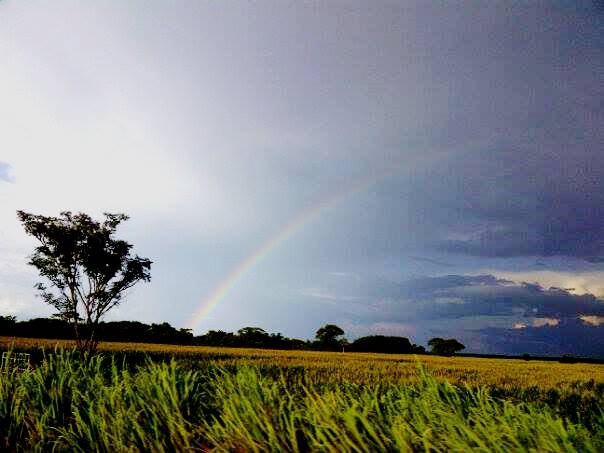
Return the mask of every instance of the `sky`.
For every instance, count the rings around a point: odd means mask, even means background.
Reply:
[[[421,345],[434,336],[459,338],[469,352],[604,355],[604,10],[599,2],[374,2],[188,1],[24,2],[0,1],[0,217],[0,313],[25,319],[53,314],[36,295],[33,285],[40,279],[26,261],[35,246],[16,219],[16,209],[53,216],[65,210],[86,212],[98,218],[105,212],[124,212],[131,217],[117,232],[153,263],[151,283],[140,283],[108,318],[170,323],[200,334],[212,328],[233,331],[249,325],[305,340],[326,322],[341,325],[349,339],[371,334],[402,335]]]

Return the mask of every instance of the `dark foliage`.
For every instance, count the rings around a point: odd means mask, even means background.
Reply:
[[[466,348],[465,346],[455,339],[433,338],[428,341],[428,344],[431,348],[431,352],[435,354],[440,355],[450,356]]]
[[[411,343],[408,338],[395,336],[391,336],[374,335],[359,338],[345,348],[346,350],[352,352],[366,352],[389,353],[409,354],[410,353],[424,353],[425,349],[421,346],[416,345]]]
[[[177,329],[166,323],[148,325],[137,321],[116,321],[112,322],[99,322],[96,338],[100,341],[133,342],[175,344],[193,344],[193,335],[189,329]],[[69,322],[60,319],[48,318],[36,318],[24,321],[17,321],[12,317],[6,317],[0,316],[0,335],[5,336],[58,339],[75,339],[75,333]]]
[[[0,316],[0,334],[3,335],[14,335],[13,330],[14,332],[16,321],[16,317],[12,316]]]
[[[270,334],[258,327],[244,327],[235,333],[218,330],[209,330],[206,334],[195,337],[194,343],[198,345],[233,347],[245,347],[274,349],[310,349],[309,343],[301,340],[284,337],[281,333],[274,333]]]
[[[577,358],[570,354],[563,354],[561,358],[559,360],[560,363],[577,363]]]
[[[348,344],[347,340],[343,338],[338,338],[344,336],[344,331],[336,325],[328,324],[317,330],[313,345],[315,349],[336,351],[341,350]]]
[[[125,214],[105,214],[105,220],[100,222],[83,213],[73,214],[68,211],[61,213],[59,217],[50,217],[17,211],[18,217],[27,233],[39,241],[40,245],[35,248],[29,262],[49,284],[39,283],[35,286],[40,292],[42,299],[56,309],[58,318],[68,322],[73,326],[76,340],[80,349],[91,351],[95,349],[98,340],[96,336],[101,318],[122,301],[126,291],[140,281],[150,281],[151,260],[131,254],[132,245],[125,241],[113,238],[118,225],[129,218]]]
[[[136,321],[99,322],[96,338],[100,341],[152,343],[238,347],[246,347],[276,349],[310,349],[310,343],[301,340],[284,337],[281,333],[267,333],[263,329],[255,327],[246,327],[241,329],[236,333],[212,330],[203,335],[194,337],[190,329],[177,329],[166,322],[159,324],[147,324]],[[58,339],[75,339],[75,334],[69,322],[60,319],[48,318],[36,318],[24,321],[17,321],[13,316],[0,316],[0,336],[7,336]]]

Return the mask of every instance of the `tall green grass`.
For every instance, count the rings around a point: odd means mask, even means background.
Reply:
[[[459,387],[437,381],[424,371],[416,385],[313,384],[299,374],[294,377],[276,373],[266,374],[254,367],[222,368],[210,365],[198,370],[186,369],[173,362],[156,363],[149,361],[135,369],[108,357],[80,357],[70,351],[57,351],[46,356],[40,365],[29,371],[0,373],[0,450],[17,451],[217,451],[313,451],[336,452],[395,451],[577,451],[596,452],[604,450],[604,415],[596,413],[589,424],[576,423],[562,417],[545,404],[514,402],[495,398],[487,388]]]

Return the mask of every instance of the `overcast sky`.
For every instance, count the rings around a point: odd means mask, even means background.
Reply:
[[[350,339],[367,334],[403,335],[420,344],[433,336],[456,336],[473,352],[604,354],[604,10],[592,2],[240,2],[190,1],[24,2],[0,1],[0,312],[23,319],[52,313],[35,294],[36,273],[25,264],[34,244],[16,220],[16,209],[56,216],[61,210],[84,211],[99,217],[103,211],[124,212],[132,217],[118,233],[134,244],[136,253],[153,259],[152,283],[138,285],[109,319],[133,319],[191,327],[197,332],[255,326],[307,339],[327,321],[342,326]]]

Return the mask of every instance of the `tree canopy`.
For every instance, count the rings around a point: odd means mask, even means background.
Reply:
[[[431,352],[435,354],[442,355],[447,355],[449,356],[466,348],[465,346],[455,339],[444,339],[436,337],[429,340],[428,344],[431,348]]]
[[[321,342],[325,342],[334,341],[340,336],[344,335],[344,331],[336,325],[331,324],[327,324],[317,330],[316,335],[316,339]]]
[[[344,335],[344,331],[336,325],[332,324],[326,324],[326,325],[318,329],[315,336],[316,340],[315,342],[317,347],[324,349],[338,349],[348,342],[344,339],[337,338]]]
[[[131,254],[132,245],[125,241],[114,238],[117,226],[128,219],[127,215],[104,213],[105,220],[101,222],[93,219],[85,213],[62,212],[58,218],[17,211],[18,217],[27,233],[37,239],[40,245],[35,248],[29,262],[49,283],[39,283],[35,286],[40,292],[42,299],[57,310],[56,316],[71,323],[74,327],[78,348],[91,351],[96,348],[95,332],[102,317],[123,300],[126,291],[140,281],[150,281],[150,270],[152,262],[148,259]]]
[[[372,335],[358,338],[347,347],[346,350],[352,352],[368,352],[391,353],[403,354],[416,353],[425,353],[424,347],[412,344],[408,338],[395,336]]]

